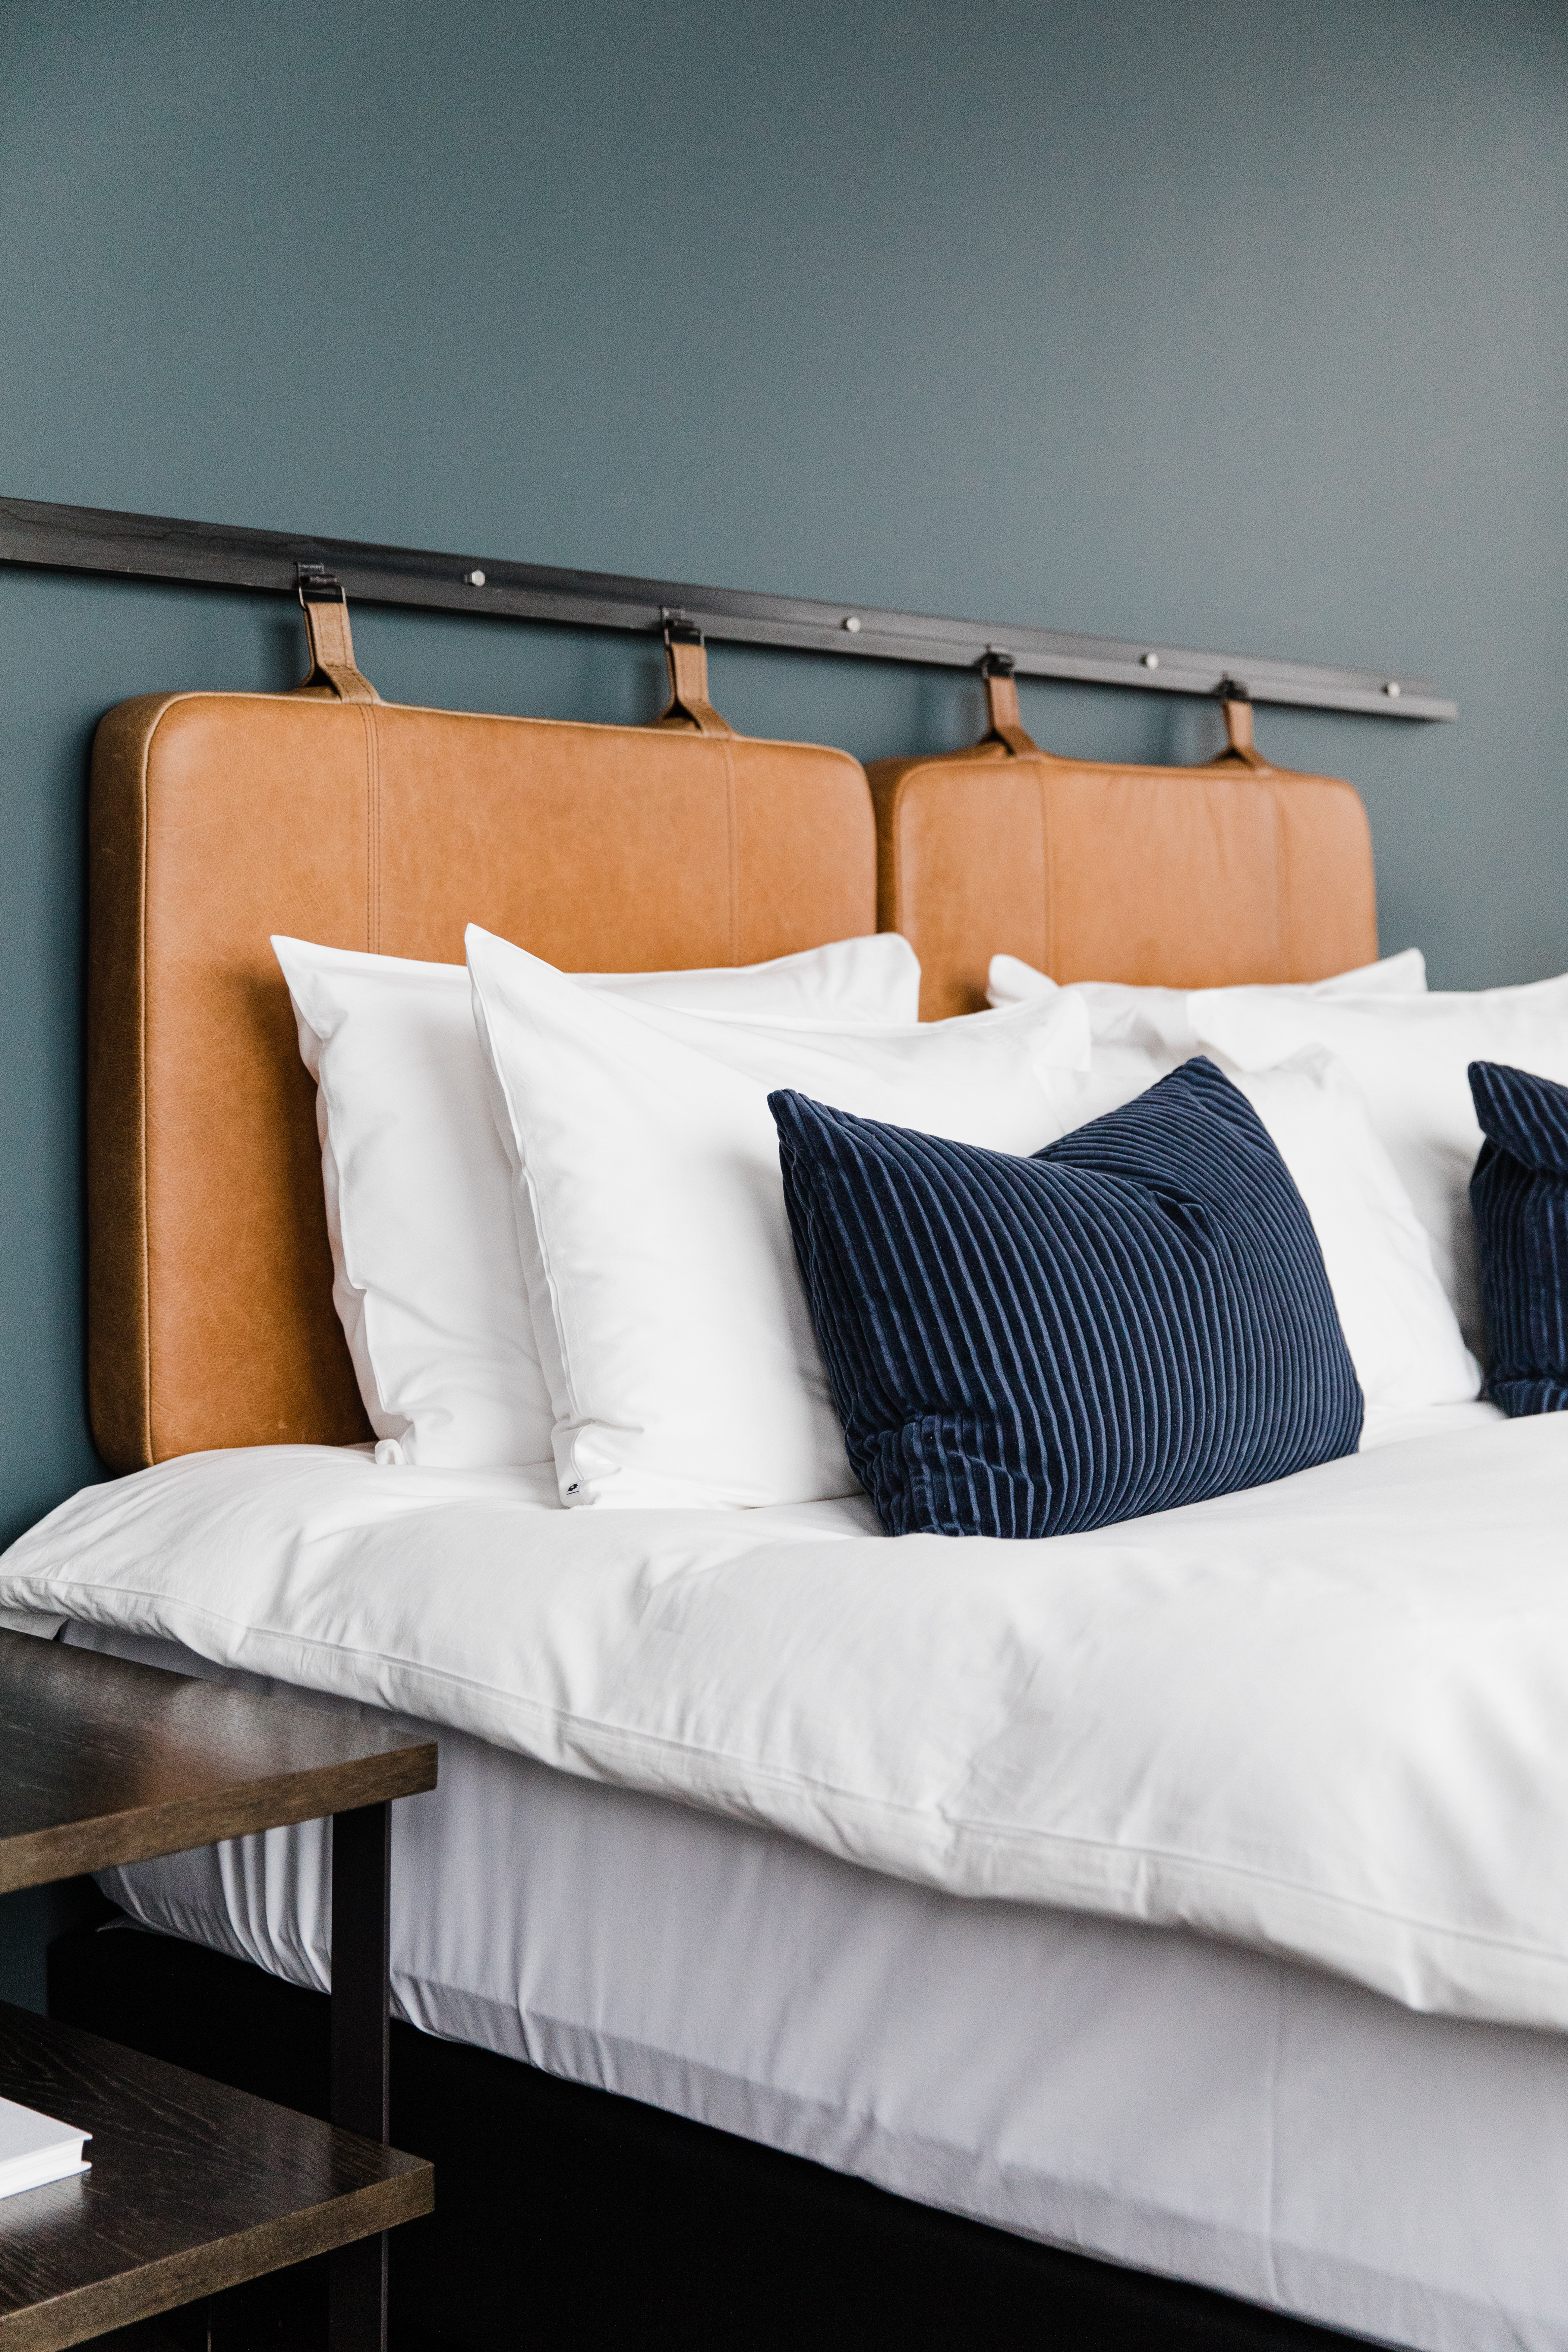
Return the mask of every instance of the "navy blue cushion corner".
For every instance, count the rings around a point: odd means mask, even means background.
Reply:
[[[1484,1140],[1470,1185],[1489,1358],[1486,1392],[1510,1418],[1568,1410],[1568,1087],[1507,1066],[1476,1061],[1468,1070],[1472,1097]]]
[[[1079,1531],[1258,1484],[1355,1450],[1363,1403],[1307,1209],[1250,1103],[1209,1060],[1197,1058],[1128,1104],[1025,1159],[847,1115],[791,1090],[771,1095],[795,1248],[853,1465],[888,1532],[1029,1538]]]

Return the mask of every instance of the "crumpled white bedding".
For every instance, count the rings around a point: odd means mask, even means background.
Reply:
[[[844,1859],[946,1890],[1189,1927],[1321,1964],[1416,2009],[1563,2029],[1568,2012],[1568,1418],[1500,1423],[1458,1407],[1451,1433],[1384,1446],[1247,1493],[1043,1544],[878,1536],[860,1500],[743,1512],[560,1512],[528,1472],[378,1470],[363,1452],[295,1447],[191,1456],[73,1497],[0,1560],[0,1608],[174,1639],[216,1662],[390,1706],[574,1772],[773,1825]]]

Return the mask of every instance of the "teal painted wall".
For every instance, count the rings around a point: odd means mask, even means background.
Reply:
[[[1560,688],[1568,625],[1568,16],[1556,0],[585,0],[573,8],[453,0],[9,0],[0,18],[0,488],[13,494],[1432,673],[1464,708],[1451,729],[1269,712],[1262,740],[1282,761],[1351,775],[1373,812],[1386,946],[1422,943],[1440,984],[1515,980],[1568,966],[1568,824]],[[0,572],[0,1538],[97,1473],[81,1406],[78,1013],[83,763],[98,715],[149,688],[279,686],[298,674],[298,628],[276,602]],[[499,625],[367,612],[355,621],[363,662],[389,698],[618,719],[653,714],[659,664],[645,646]],[[975,726],[973,687],[911,671],[720,650],[712,665],[721,706],[746,730],[841,742],[864,757],[963,740]],[[1061,750],[1177,759],[1213,747],[1213,712],[1151,698],[1029,687],[1026,722]]]

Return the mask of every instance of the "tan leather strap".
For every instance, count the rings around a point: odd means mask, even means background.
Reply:
[[[658,727],[693,732],[705,736],[733,738],[736,732],[709,701],[706,649],[700,637],[684,638],[667,633],[665,648],[671,691],[670,701],[656,723]]]
[[[988,731],[981,740],[983,743],[1000,742],[1015,756],[1038,756],[1038,747],[1023,727],[1016,678],[1010,666],[1004,667],[995,656],[988,656],[983,671],[987,698]]]
[[[295,692],[333,697],[348,703],[379,703],[382,698],[356,666],[346,598],[338,582],[321,571],[311,572],[301,564],[299,592],[307,628],[311,668]]]
[[[1219,690],[1227,734],[1227,745],[1211,764],[1215,766],[1234,762],[1242,764],[1257,773],[1273,773],[1272,767],[1255,748],[1254,707],[1244,689],[1234,692],[1226,691],[1235,682],[1226,678]]]

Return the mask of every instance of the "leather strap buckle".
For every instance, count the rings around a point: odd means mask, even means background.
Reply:
[[[1219,762],[1233,761],[1260,773],[1271,772],[1268,764],[1256,750],[1253,703],[1247,685],[1226,673],[1214,688],[1214,696],[1221,704],[1225,716],[1227,740],[1226,749],[1219,756]]]
[[[713,737],[732,737],[735,732],[709,700],[705,644],[701,628],[680,608],[664,607],[660,617],[670,686],[670,699],[656,726]]]
[[[322,562],[296,562],[298,598],[303,609],[314,603],[335,603],[346,604],[346,593],[339,578],[328,571]]]
[[[989,726],[981,744],[999,743],[1013,756],[1037,756],[1038,747],[1023,728],[1016,685],[1015,657],[999,646],[989,646],[977,664],[985,687]]]
[[[297,594],[305,617],[311,667],[307,677],[295,691],[354,703],[378,703],[380,696],[356,666],[345,591],[340,580],[321,562],[296,562]]]

